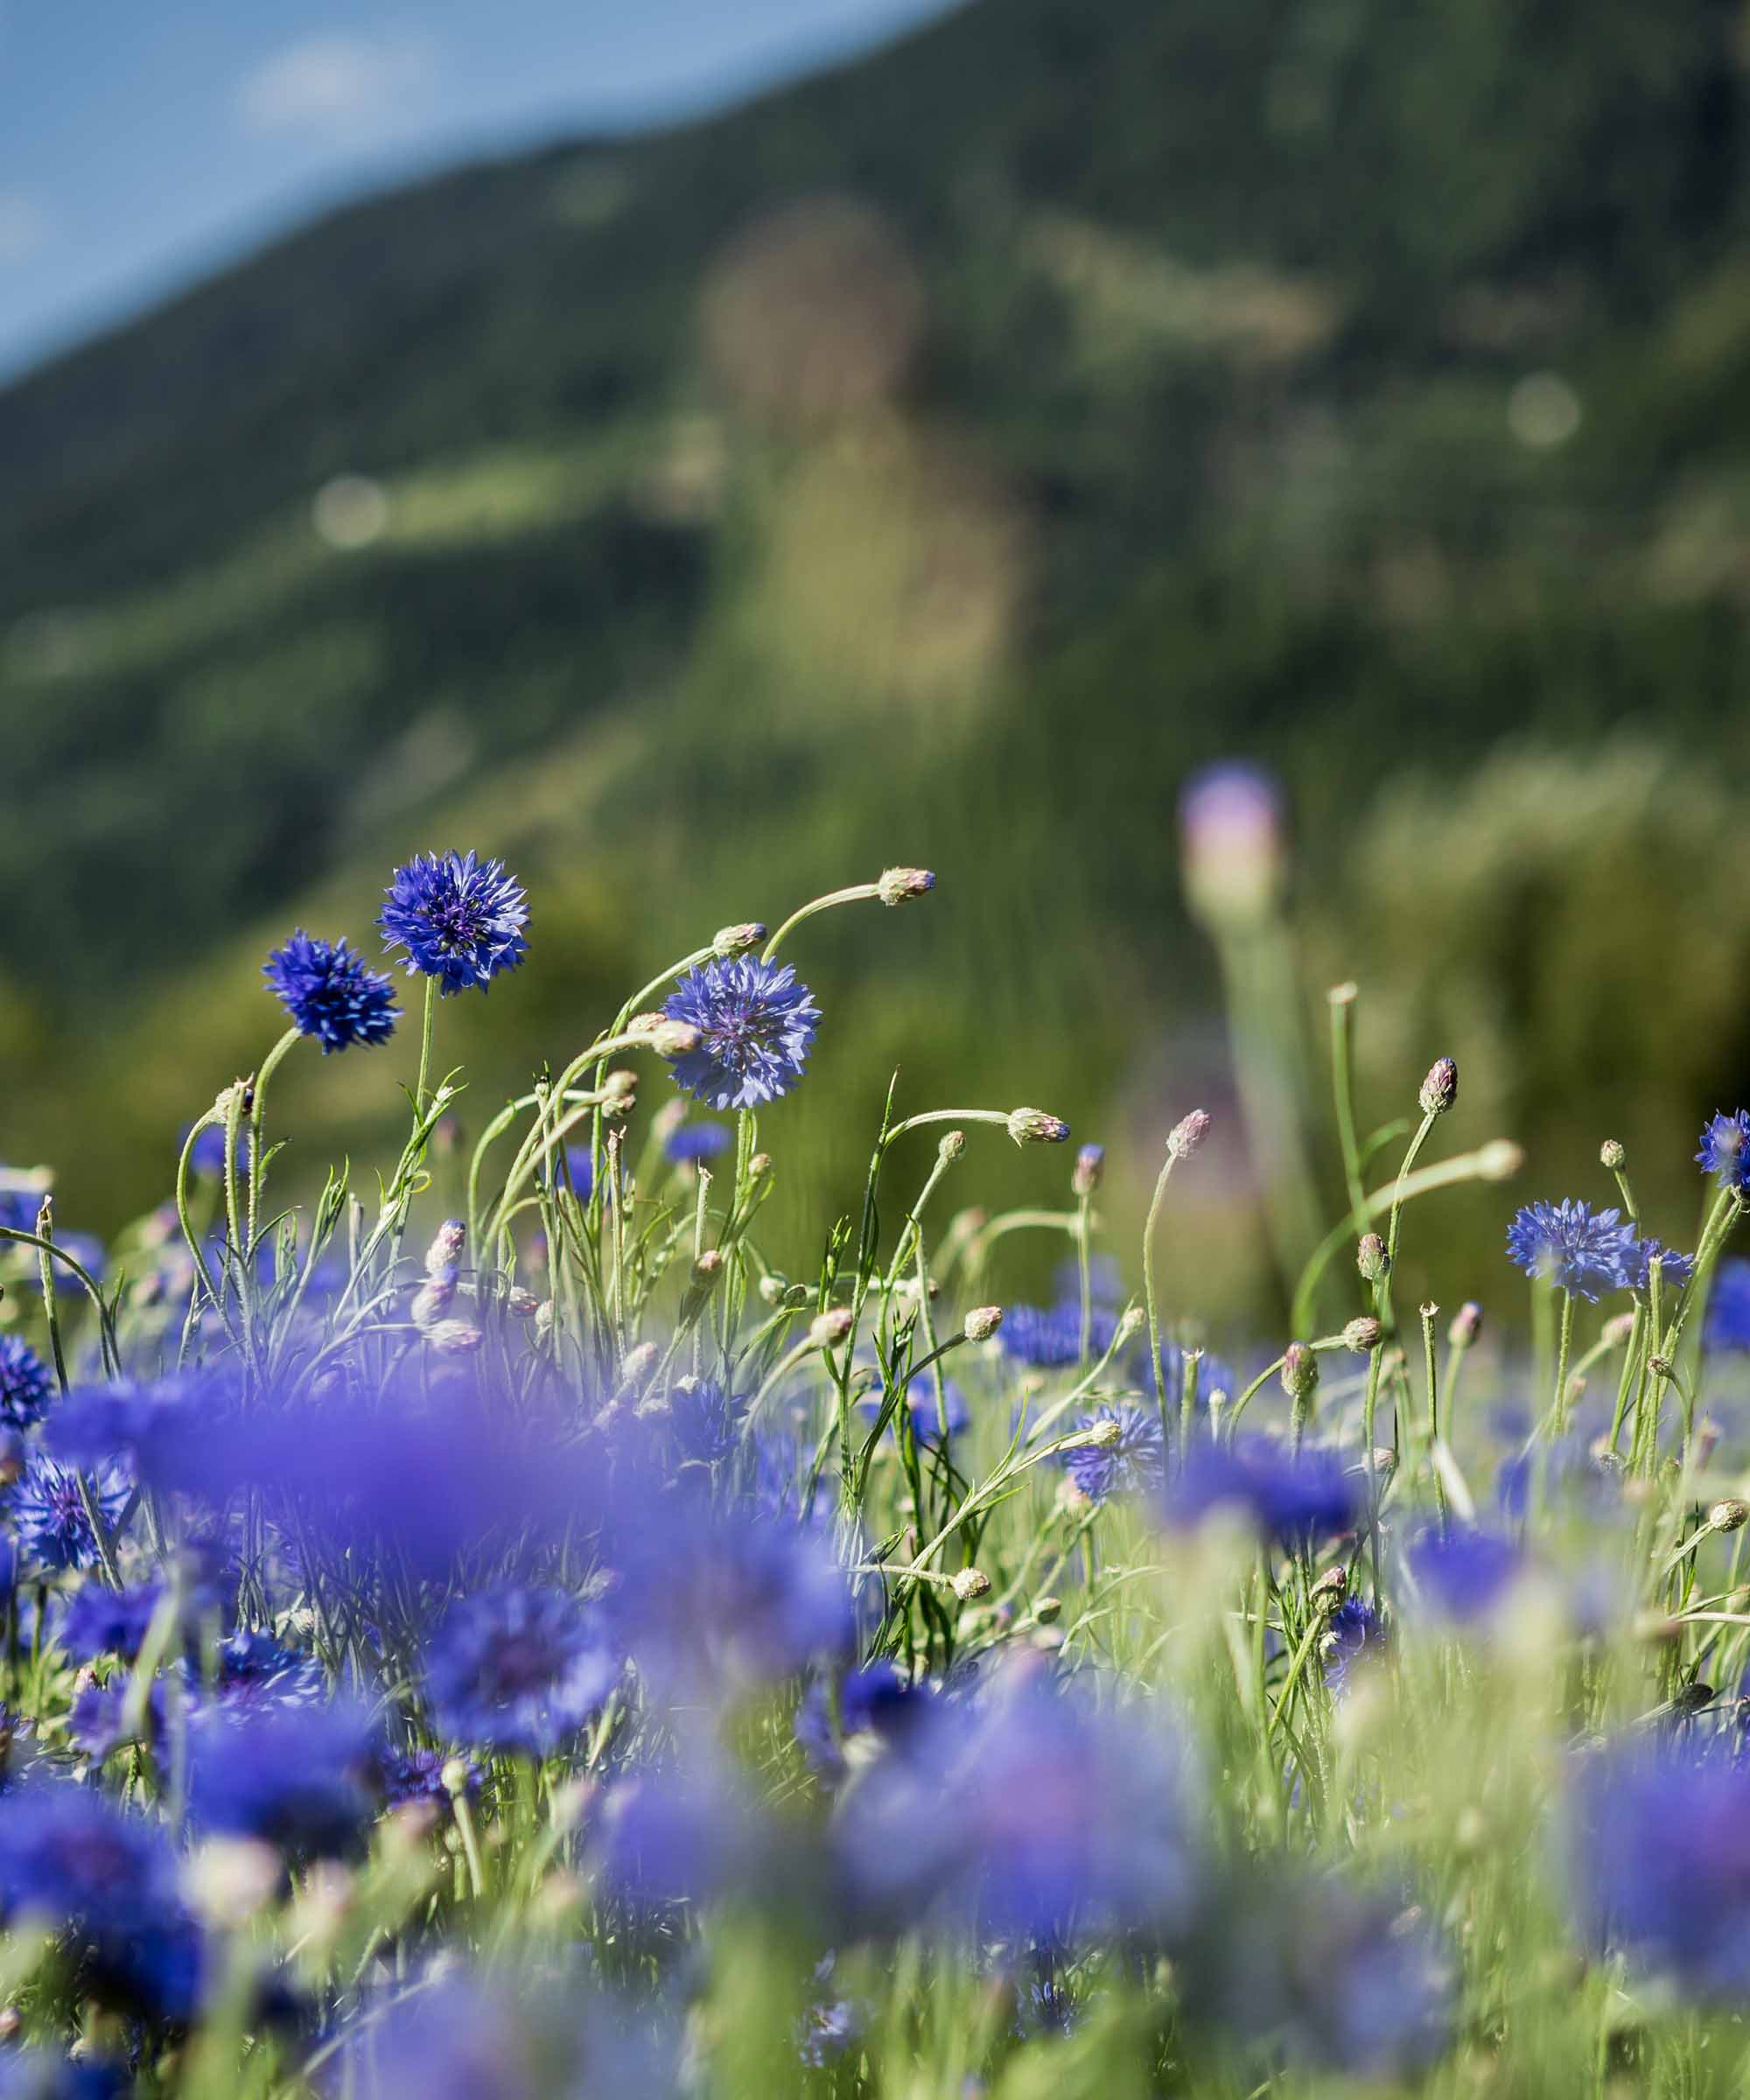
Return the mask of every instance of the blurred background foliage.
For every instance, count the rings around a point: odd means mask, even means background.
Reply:
[[[1254,1228],[1212,956],[1181,900],[1173,810],[1195,767],[1242,753],[1287,784],[1309,1096],[1323,1104],[1324,988],[1358,980],[1364,1123],[1406,1112],[1432,1058],[1450,1051],[1465,1074],[1454,1144],[1508,1132],[1531,1152],[1522,1194],[1598,1193],[1597,1141],[1615,1134],[1681,1238],[1699,1120],[1746,1090],[1750,723],[1750,34],[1740,0],[977,0],[888,51],[706,123],[481,164],[346,210],[0,393],[1,1158],[58,1167],[65,1223],[108,1228],[163,1193],[178,1127],[273,1039],[261,956],[291,926],[366,936],[393,862],[451,843],[504,855],[532,892],[532,959],[486,1000],[445,1006],[443,1051],[472,1069],[472,1118],[573,1047],[667,956],[897,861],[939,871],[927,906],[816,920],[794,952],[829,1016],[810,1082],[761,1127],[784,1175],[780,1228],[849,1204],[892,1067],[907,1106],[1041,1104],[1111,1147],[1110,1216],[1135,1220],[1174,1119],[1207,1104],[1231,1134],[1169,1227],[1185,1305],[1255,1313],[1213,1270]],[[395,1107],[382,1058],[307,1058],[280,1096],[300,1162],[375,1141]],[[1496,1284],[1502,1191],[1460,1201],[1432,1282],[1454,1296]],[[1035,1152],[987,1160],[980,1193],[1039,1200],[1068,1164]]]

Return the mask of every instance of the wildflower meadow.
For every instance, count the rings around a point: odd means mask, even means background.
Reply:
[[[791,1096],[848,1091],[858,1054],[808,984],[811,920],[863,913],[872,943],[955,901],[914,867],[828,892],[776,924],[726,924],[578,1030],[516,1098],[482,1102],[445,1060],[445,1014],[510,971],[551,969],[535,898],[498,858],[424,853],[392,872],[375,928],[290,930],[265,961],[256,1069],[189,1110],[165,1203],[104,1247],[62,1229],[47,1169],[0,1169],[0,1453],[6,1761],[0,1798],[0,2096],[475,2100],[802,2094],[889,2100],[1353,2093],[1734,2095],[1750,2091],[1749,1267],[1732,1243],[1750,1194],[1750,1110],[1716,1112],[1697,1138],[1691,1215],[1643,1218],[1631,1158],[1606,1131],[1591,1186],[1550,1190],[1507,1135],[1466,1129],[1462,1043],[1434,1043],[1388,1102],[1354,1097],[1363,992],[1329,994],[1328,1152],[1306,1152],[1314,1222],[1270,1332],[1207,1333],[1195,1243],[1171,1228],[1188,1183],[1231,1168],[1198,1101],[1172,1102],[1141,1241],[1110,1227],[1100,1135],[1012,1100],[921,1100],[895,1074],[861,1177],[801,1247],[767,1244]],[[289,1059],[367,1058],[407,1105],[399,1155],[298,1180],[283,1154],[274,1082]],[[1256,788],[1228,775],[1205,791],[1207,839],[1191,862],[1211,924],[1242,907],[1273,835]],[[1486,1271],[1446,1270],[1442,1194],[1474,1183],[1500,1201],[1500,1251]],[[979,1208],[980,1160],[1012,1144],[1035,1176],[1025,1208]],[[1400,1302],[1409,1247],[1450,1302]]]

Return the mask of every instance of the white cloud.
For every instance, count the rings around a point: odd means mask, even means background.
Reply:
[[[24,194],[0,191],[0,266],[17,264],[32,259],[46,244],[49,235],[49,221],[41,208]]]
[[[246,128],[262,133],[306,133],[365,143],[392,135],[420,113],[436,76],[436,53],[425,39],[404,35],[313,37],[283,48],[247,76],[239,86],[238,113]]]

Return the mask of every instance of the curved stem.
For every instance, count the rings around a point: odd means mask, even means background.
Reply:
[[[813,915],[842,904],[879,899],[879,885],[872,883],[847,886],[815,900],[791,914],[770,938],[762,952],[762,960],[770,963],[785,938],[794,928]]]

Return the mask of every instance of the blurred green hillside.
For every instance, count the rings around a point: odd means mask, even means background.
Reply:
[[[1740,4],[1417,0],[979,0],[886,52],[702,125],[483,164],[347,210],[0,394],[1,1158],[59,1165],[67,1222],[112,1223],[161,1192],[177,1127],[274,1035],[259,960],[291,922],[364,936],[395,860],[450,842],[505,855],[532,892],[532,959],[487,1000],[446,1006],[444,1046],[473,1066],[476,1112],[576,1045],[623,993],[714,928],[910,861],[942,877],[928,905],[818,920],[795,954],[830,1014],[813,1082],[765,1129],[800,1201],[842,1201],[894,1062],[909,1106],[1039,1102],[1113,1146],[1115,1213],[1134,1205],[1176,1116],[1228,1096],[1213,964],[1180,902],[1172,807],[1187,770],[1236,752],[1278,767],[1295,803],[1309,1033],[1333,976],[1362,981],[1364,1116],[1401,1113],[1437,1052],[1464,1063],[1466,1141],[1508,1130],[1533,1147],[1532,1194],[1575,1186],[1610,1132],[1688,1209],[1688,1133],[1750,1079],[1746,783],[1750,774],[1750,38]],[[389,1091],[384,1060],[310,1058],[284,1092],[302,1155],[374,1135]],[[984,1186],[1039,1195],[1059,1169],[1036,1154],[995,1160]],[[1185,1243],[1243,1229],[1230,1197],[1205,1194]],[[1488,1192],[1454,1244],[1490,1260],[1502,1196]]]

